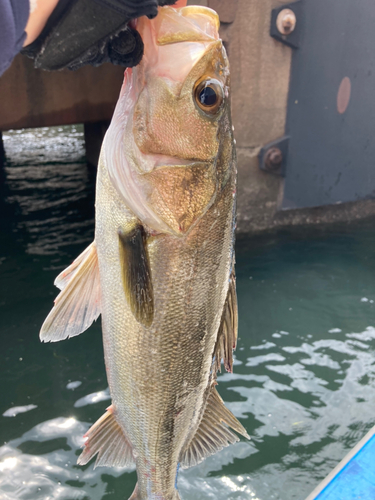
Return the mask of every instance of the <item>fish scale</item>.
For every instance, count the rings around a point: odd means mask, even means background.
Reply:
[[[152,463],[159,465],[153,476],[153,483],[163,485],[170,469],[169,483],[174,484],[176,469],[169,464],[163,464],[163,458],[175,456],[175,463],[186,439],[186,435],[179,436],[179,440],[173,441],[169,429],[174,423],[175,398],[183,384],[183,380],[189,380],[190,403],[180,427],[189,431],[198,399],[202,397],[207,385],[213,351],[222,310],[227,292],[227,278],[231,264],[228,249],[231,243],[233,227],[231,211],[221,206],[233,203],[232,197],[225,196],[224,192],[221,202],[210,211],[202,223],[187,237],[191,244],[184,240],[177,240],[172,236],[155,236],[149,247],[154,289],[156,299],[154,325],[148,330],[135,321],[124,300],[118,260],[113,260],[113,268],[100,274],[111,278],[101,281],[103,287],[111,289],[111,300],[102,309],[103,318],[110,317],[114,319],[109,324],[103,319],[103,329],[106,363],[112,397],[119,419],[137,450],[137,456],[144,462],[136,468],[146,476],[152,474]],[[101,202],[101,194],[98,194],[97,223],[109,228],[115,227],[122,215],[113,212],[112,203],[105,211]],[[115,254],[118,244],[116,231],[102,236],[105,241],[103,260],[108,258],[108,243],[111,239],[111,254]],[[101,184],[101,173],[98,182],[98,193],[102,193],[105,200],[112,198],[115,194],[108,196]],[[151,347],[144,362],[139,362],[147,345]],[[132,387],[137,380],[141,381],[132,398]],[[129,427],[129,416],[134,411],[133,427]],[[213,238],[207,230],[215,219],[216,223],[211,230]],[[155,454],[147,457],[148,449],[155,448]],[[164,435],[160,427],[160,418],[166,428]],[[101,260],[101,247],[98,242],[99,267]],[[202,319],[207,332],[202,338]],[[202,351],[197,353],[197,336]],[[206,242],[204,252],[196,251]],[[218,252],[218,242],[222,245],[222,252]],[[222,214],[218,221],[215,210]],[[118,313],[115,317],[112,311],[115,307]],[[166,274],[173,275],[172,279],[166,279]],[[215,289],[217,294],[207,293]],[[149,458],[150,466],[144,464]],[[126,415],[123,422],[121,415]],[[106,307],[110,308],[106,315]]]

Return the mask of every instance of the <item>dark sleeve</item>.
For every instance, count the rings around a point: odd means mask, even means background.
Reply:
[[[25,28],[29,15],[29,0],[0,0],[0,77],[10,65],[14,57],[21,49],[26,36]]]

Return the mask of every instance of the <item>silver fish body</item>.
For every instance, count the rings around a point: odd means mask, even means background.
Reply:
[[[224,405],[216,390],[216,373],[223,359],[227,371],[232,371],[232,350],[236,342],[237,326],[233,247],[235,219],[236,167],[230,112],[228,63],[217,33],[217,19],[211,10],[197,7],[177,10],[164,7],[155,21],[144,20],[139,28],[145,41],[145,60],[135,71],[127,70],[123,91],[110,128],[103,143],[97,179],[95,242],[55,281],[62,290],[42,328],[41,340],[59,340],[81,333],[101,312],[106,368],[112,403],[105,415],[88,431],[84,450],[79,460],[82,465],[98,454],[97,465],[137,465],[138,484],[131,498],[138,499],[170,500],[180,498],[176,489],[176,477],[179,465],[186,467],[193,465],[238,439],[229,427],[248,437],[246,431]],[[174,79],[168,56],[173,44],[181,47],[181,75]],[[168,137],[165,144],[159,137]]]

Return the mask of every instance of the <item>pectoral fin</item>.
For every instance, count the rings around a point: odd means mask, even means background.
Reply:
[[[75,261],[56,278],[55,285],[62,290],[55,300],[55,304],[43,324],[40,333],[40,339],[44,342],[54,342],[78,335],[87,329],[100,314],[100,286],[98,262],[95,242],[93,242]]]
[[[77,461],[77,465],[85,465],[97,454],[95,466],[121,467],[132,466],[134,463],[134,459],[131,445],[120,426],[117,422],[113,414],[112,404],[106,412],[88,431],[85,436],[86,440],[84,445],[84,449]]]
[[[96,252],[95,244],[93,241],[73,262],[73,263],[60,273],[56,278],[53,284],[62,291],[74,277],[79,269],[81,264],[88,258],[94,254],[94,248]]]
[[[223,401],[213,385],[211,390],[203,416],[198,428],[193,438],[180,456],[180,463],[183,468],[187,468],[196,465],[209,456],[214,454],[230,444],[239,441],[239,437],[228,428],[228,426],[249,440],[250,438],[243,426],[229,410],[225,406]]]
[[[238,318],[237,301],[235,275],[234,270],[233,271],[230,278],[230,282],[226,301],[224,306],[220,328],[219,329],[217,341],[214,352],[214,371],[221,371],[221,362],[223,359],[225,368],[229,372],[233,372],[233,349],[235,349],[237,341],[238,325]]]
[[[154,307],[153,290],[145,230],[142,225],[137,225],[130,233],[119,232],[120,258],[123,286],[126,298],[137,321],[148,327],[153,323]]]

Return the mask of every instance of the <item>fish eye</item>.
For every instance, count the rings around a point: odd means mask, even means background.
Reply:
[[[216,114],[219,110],[223,102],[223,86],[218,80],[206,77],[197,81],[194,88],[194,98],[196,103],[199,108],[207,114],[212,115]]]

